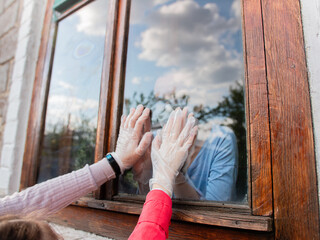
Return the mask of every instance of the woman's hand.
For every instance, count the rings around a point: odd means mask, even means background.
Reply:
[[[197,131],[197,126],[194,126],[196,121],[192,115],[187,119],[187,123],[185,125],[186,117],[186,110],[183,111],[179,108],[172,112],[165,126],[162,130],[160,134],[158,133],[152,144],[151,156],[153,168],[153,177],[150,181],[150,189],[160,188],[166,191],[172,197],[172,190],[175,179],[188,156],[188,152],[194,141]]]

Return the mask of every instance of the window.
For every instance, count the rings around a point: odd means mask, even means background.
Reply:
[[[108,1],[104,0],[97,0],[85,6],[62,19],[57,21],[57,34],[55,42],[55,47],[51,73],[49,77],[50,83],[46,111],[44,130],[40,153],[40,165],[37,183],[69,172],[81,168],[88,163],[90,164],[94,162],[94,155],[96,135],[100,85],[101,77],[108,8]]]
[[[248,177],[243,179],[246,184],[241,184],[243,196],[236,204],[221,202],[204,201],[174,200],[172,224],[174,230],[171,236],[175,239],[188,238],[225,236],[231,238],[260,238],[269,239],[274,237],[273,227],[275,224],[276,238],[295,238],[296,229],[310,228],[305,216],[311,216],[314,221],[318,213],[314,205],[313,188],[303,187],[306,201],[297,203],[302,196],[297,183],[302,182],[310,187],[315,181],[302,181],[302,176],[314,177],[314,171],[310,163],[313,158],[305,153],[313,153],[312,144],[300,146],[301,138],[283,137],[288,132],[296,131],[301,135],[310,136],[309,128],[301,131],[301,126],[311,118],[308,112],[308,102],[305,97],[307,78],[303,75],[298,63],[303,67],[304,56],[301,52],[301,26],[298,21],[300,12],[296,4],[291,4],[286,1],[276,2],[261,0],[242,1],[242,29],[243,51],[241,42],[239,12],[232,12],[240,1],[216,1],[222,4],[217,10],[210,1],[186,0],[181,1],[146,1],[143,7],[147,8],[148,21],[138,23],[142,13],[133,12],[142,1],[134,0],[109,0],[105,24],[106,32],[101,69],[100,93],[96,123],[95,161],[100,160],[105,153],[114,149],[120,120],[121,113],[138,101],[156,100],[155,106],[161,106],[153,111],[153,124],[156,129],[167,117],[158,113],[166,106],[171,109],[172,104],[166,105],[165,93],[169,90],[169,100],[180,101],[192,108],[217,110],[219,105],[229,93],[229,89],[244,88],[242,103],[245,110],[245,124],[242,129],[246,131],[246,141],[237,136],[239,156],[245,148],[240,147],[239,141],[247,144],[247,154],[242,154],[242,170],[248,170]],[[51,23],[53,12],[53,0],[49,0],[44,27],[30,114],[21,184],[22,188],[34,184],[39,176],[38,170],[42,163],[41,152],[46,126],[45,113],[50,114],[50,97],[54,92],[53,80],[56,57],[59,46],[59,35],[55,38],[56,26],[75,14],[101,1],[56,1],[64,3],[56,8],[55,17],[57,21]],[[129,195],[128,192],[137,192],[133,187],[121,188],[131,177],[129,173],[124,180],[118,179],[107,183],[92,197],[83,198],[57,216],[60,221],[114,238],[126,238],[135,224],[142,207],[144,197],[140,195]],[[230,33],[220,28],[220,32],[194,33],[196,41],[202,40],[203,52],[211,58],[213,45],[223,47],[220,61],[233,59],[223,66],[234,66],[238,74],[226,71],[231,80],[225,88],[218,91],[221,96],[217,100],[207,102],[201,107],[203,95],[215,88],[215,84],[204,85],[203,80],[214,81],[220,77],[204,79],[217,66],[203,67],[211,61],[204,62],[197,54],[196,42],[188,35],[183,35],[183,26],[190,28],[203,19],[203,27],[206,23],[206,14],[200,14],[199,18],[192,18],[181,19],[185,25],[173,28],[177,25],[168,26],[169,17],[159,22],[159,11],[168,14],[173,12],[178,13],[183,8],[169,8],[178,4],[189,4],[188,10],[205,10],[215,14],[216,18],[223,23],[230,23]],[[294,101],[305,112],[296,117],[297,107],[286,104],[286,111],[282,111],[282,104]],[[161,37],[168,42],[167,55],[161,55]],[[294,168],[296,156],[306,164],[307,168]],[[284,25],[272,25],[273,19],[283,16]],[[167,26],[180,34],[162,35]],[[291,147],[292,152],[287,151],[286,146],[294,146],[306,150],[297,152]],[[216,120],[229,121],[229,115],[218,115]],[[91,47],[85,44],[79,53],[85,55]],[[181,79],[197,79],[198,86]],[[185,44],[194,52],[183,51],[181,43]],[[282,219],[286,219],[292,223],[292,231]],[[171,82],[163,81],[163,76],[170,77]],[[146,40],[152,40],[152,45],[144,45]],[[144,83],[144,88],[137,88],[138,83]],[[202,73],[193,77],[195,69]],[[292,97],[298,91],[299,95],[296,99]],[[297,86],[304,87],[304,91],[300,91]],[[296,70],[298,75],[289,75]],[[298,82],[292,85],[291,78]],[[306,215],[302,208],[309,210]],[[78,219],[73,219],[76,211]],[[291,61],[298,60],[292,64],[286,62]],[[214,37],[219,34],[218,42]],[[288,45],[288,39],[294,43]],[[89,218],[91,224],[85,224]],[[273,218],[282,220],[273,222]],[[278,210],[273,212],[273,205]],[[161,5],[151,5],[155,2]],[[215,117],[210,116],[210,122]],[[286,228],[290,234],[286,235]]]
[[[193,213],[203,217],[207,208],[224,207],[227,201],[242,203],[236,206],[244,215],[248,214],[247,187],[247,165],[245,109],[245,80],[241,31],[241,15],[240,0],[202,2],[197,0],[152,2],[153,1],[132,1],[131,7],[128,1],[122,2],[102,0],[94,1],[69,1],[55,2],[51,35],[47,42],[47,49],[52,50],[45,61],[48,67],[43,70],[42,83],[48,90],[41,104],[45,118],[38,114],[38,121],[42,124],[37,130],[36,147],[30,150],[32,157],[28,156],[28,147],[24,157],[29,160],[33,158],[33,164],[38,171],[28,177],[34,181],[40,182],[81,167],[85,164],[100,160],[106,152],[114,149],[122,112],[141,103],[151,108],[153,112],[152,123],[153,130],[159,130],[173,108],[187,106],[194,112],[199,121],[199,134],[189,168],[185,167],[191,180],[190,185],[197,189],[199,199],[179,194],[185,189],[175,190],[176,204],[192,209],[201,208]],[[119,202],[120,206],[125,206],[129,200],[143,203],[143,196],[129,195],[138,191],[143,194],[142,188],[138,189],[129,170],[123,177],[109,182],[94,194],[96,198]],[[230,182],[213,190],[201,185],[220,174],[230,177],[219,181]],[[214,159],[225,159],[220,155],[227,155],[227,162],[214,164],[213,152],[219,156]],[[210,171],[221,171],[212,176],[210,172],[199,181],[198,176],[210,168]],[[208,216],[199,222],[210,224],[216,223],[212,216]],[[264,224],[264,229],[270,229],[270,223],[268,218]],[[217,150],[217,145],[227,146],[227,150]],[[204,202],[188,201],[197,199],[208,200]],[[213,200],[223,203],[209,203]],[[125,207],[118,210],[126,212]]]
[[[196,199],[199,197],[204,200],[245,202],[247,190],[247,173],[246,138],[244,91],[244,71],[241,28],[241,0],[217,1],[165,1],[159,2],[134,0],[131,4],[124,101],[124,112],[128,114],[130,108],[142,104],[149,107],[152,111],[152,129],[155,133],[164,124],[170,113],[174,108],[188,106],[198,120],[199,131],[194,152],[184,168],[189,180],[188,184],[176,184],[175,197]],[[134,179],[133,173],[129,170],[120,181],[119,191],[126,193],[145,193],[148,187],[139,185]],[[197,189],[197,193],[192,193],[193,188]]]

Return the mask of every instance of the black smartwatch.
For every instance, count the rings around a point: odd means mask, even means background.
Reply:
[[[118,164],[111,154],[109,152],[106,156],[106,158],[114,171],[117,177],[118,176],[122,173],[121,172],[120,168]]]

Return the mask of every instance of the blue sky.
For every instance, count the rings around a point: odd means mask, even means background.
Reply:
[[[177,1],[156,0],[152,1],[132,1],[126,75],[125,98],[131,98],[135,91],[147,95],[154,90],[162,94],[175,88],[178,93],[191,95],[191,105],[204,104],[213,107],[228,93],[229,87],[239,80],[243,79],[243,56],[242,49],[240,0],[224,0],[207,1],[201,0],[183,0]]]
[[[79,121],[82,115],[92,120],[92,125],[96,127],[100,90],[100,86],[104,48],[107,15],[108,11],[108,0],[99,0],[90,4],[59,22],[51,80],[47,112],[47,122],[49,127],[57,123],[67,123],[68,115],[71,114],[71,123],[74,128]]]
[[[186,94],[190,96],[190,106],[202,104],[213,107],[228,94],[230,86],[243,79],[243,56],[242,49],[240,0],[217,0],[213,1],[195,0],[179,0],[175,1],[161,0],[132,0],[125,87],[125,98],[131,98],[135,91],[147,95],[154,90],[160,95],[166,94],[174,89],[178,95]],[[48,106],[47,120],[52,124],[58,121],[66,122],[69,112],[74,116],[73,120],[75,124],[81,113],[92,119],[92,124],[96,124],[100,86],[106,24],[109,0],[96,0],[60,22],[55,53]]]

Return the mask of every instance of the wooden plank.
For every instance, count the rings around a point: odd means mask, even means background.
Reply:
[[[138,216],[129,214],[118,213],[110,211],[103,211],[73,206],[69,206],[56,214],[49,218],[49,220],[56,223],[91,232],[107,237],[118,239],[127,239],[133,230],[138,220]],[[169,239],[186,239],[184,240],[193,239],[225,239],[223,240],[232,239],[273,239],[273,234],[269,233],[253,231],[248,231],[204,225],[192,223],[185,223],[177,221],[172,221],[169,230]]]
[[[122,112],[123,105],[124,91],[124,85],[126,69],[127,43],[128,44],[129,21],[130,15],[130,8],[131,0],[119,0],[117,31],[115,54],[114,75],[112,94],[111,114],[110,133],[108,137],[109,141],[109,146],[110,150],[115,150],[117,137],[120,125],[120,120]]]
[[[311,110],[307,71],[299,0],[280,0],[276,1],[262,0],[265,45],[269,96],[270,116],[272,159],[273,188],[274,200],[274,222],[276,239],[319,239],[319,205],[317,191],[317,184]]]
[[[180,205],[184,206],[185,205],[192,206],[209,207],[213,207],[217,209],[241,209],[241,211],[244,211],[251,212],[251,208],[248,205],[244,204],[239,204],[238,202],[234,202],[234,203],[230,202],[224,203],[226,202],[218,202],[202,200],[201,201],[195,200],[175,199],[171,201],[176,205]],[[127,202],[140,203],[145,201],[146,197],[145,195],[128,194],[124,193],[117,194],[119,195],[113,197],[113,201],[114,200],[122,202]]]
[[[216,226],[226,227],[259,231],[272,231],[272,218],[270,217],[253,216],[248,209],[220,207],[210,207],[206,206],[202,207],[196,206],[187,206],[179,204],[173,204],[173,212],[172,219],[177,220],[194,223],[204,224]],[[77,206],[88,207],[96,209],[106,210],[137,215],[141,214],[142,208],[144,202],[137,203],[119,202],[115,201],[97,200],[90,198],[82,198],[74,203]]]
[[[116,36],[117,19],[117,15],[118,1],[114,0],[110,0],[109,3],[109,9],[105,43],[104,57],[103,61],[102,70],[100,91],[99,108],[98,112],[97,129],[96,141],[95,154],[95,162],[101,160],[109,150],[108,136],[110,129],[110,117],[112,109],[110,107],[112,103],[112,92],[113,74],[114,56]],[[110,191],[106,195],[106,190],[112,190],[109,186],[113,186],[115,181],[110,181],[98,189],[95,193],[96,198],[100,199],[104,198],[108,195],[110,200],[114,192]]]
[[[270,216],[273,214],[272,197],[271,153],[270,144],[269,114],[268,109],[268,98],[266,70],[262,20],[260,0],[247,0],[243,2],[243,14],[245,46],[246,68],[246,84],[248,104],[248,124],[249,138],[248,142],[250,147],[250,166],[251,188],[251,198],[252,214],[257,215]]]
[[[28,124],[26,140],[20,184],[20,190],[36,184],[37,173],[39,165],[38,160],[40,146],[45,116],[45,108],[48,92],[49,79],[48,77],[51,69],[49,63],[53,56],[53,42],[55,31],[55,26],[51,25],[52,15],[52,7],[55,0],[48,0],[45,15],[40,46],[38,60],[35,77],[30,110]]]
[[[89,3],[90,3],[94,0],[83,0],[79,2],[72,6],[72,5],[66,10],[65,10],[66,8],[63,10],[59,12],[63,12],[59,15],[56,11],[56,13],[58,16],[58,21],[60,21],[65,18],[72,14]]]
[[[117,17],[118,15],[114,55],[114,67],[112,72],[113,76],[112,81],[111,95],[111,99],[108,110],[110,113],[109,117],[110,121],[108,126],[109,130],[107,138],[107,148],[109,152],[114,151],[116,146],[117,137],[120,125],[120,121],[122,112],[123,104],[125,74],[128,37],[129,26],[130,8],[131,0],[118,0],[118,10]],[[105,199],[110,199],[118,193],[118,179],[114,179],[116,180],[111,181],[106,184],[105,193]]]

